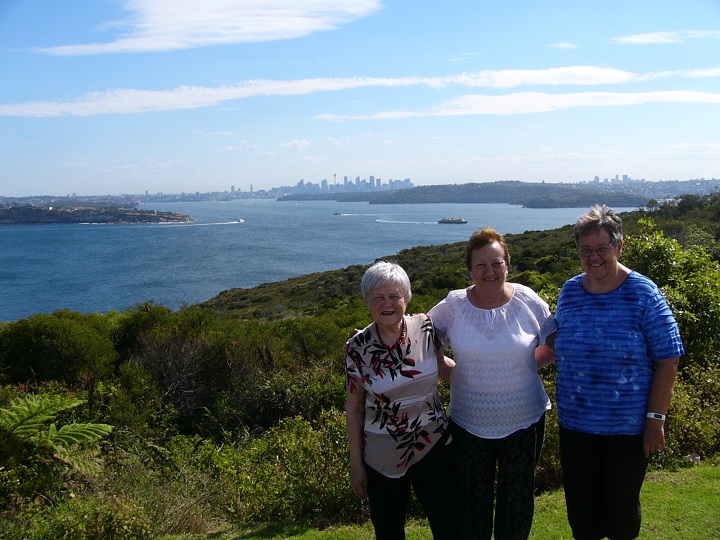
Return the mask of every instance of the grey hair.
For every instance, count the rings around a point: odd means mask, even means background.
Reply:
[[[608,232],[612,245],[616,245],[623,240],[622,221],[620,217],[615,213],[613,209],[605,205],[594,205],[589,212],[579,217],[573,227],[573,233],[576,245],[579,245],[580,239],[590,233],[604,230]]]
[[[390,285],[395,285],[400,288],[406,301],[409,303],[412,295],[409,277],[403,268],[397,264],[385,261],[381,261],[374,264],[367,269],[364,274],[361,283],[361,292],[363,300],[367,302],[371,293],[375,288]]]

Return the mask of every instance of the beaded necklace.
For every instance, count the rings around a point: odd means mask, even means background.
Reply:
[[[399,338],[395,344],[391,346],[387,346],[384,342],[382,338],[379,326],[377,323],[375,323],[376,331],[380,344],[388,350],[393,348],[405,340],[406,334],[406,329],[407,331],[405,319],[403,318],[401,326],[401,334]]]

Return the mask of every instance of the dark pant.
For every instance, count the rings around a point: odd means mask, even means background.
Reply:
[[[560,427],[560,440],[561,462],[568,518],[575,540],[599,540],[606,537],[612,540],[630,540],[638,537],[641,523],[640,492],[649,460],[644,457],[642,436],[607,436],[587,434]]]
[[[456,479],[459,500],[460,538],[490,540],[494,528],[495,540],[524,540],[528,538],[532,524],[534,512],[534,480],[535,468],[539,459],[544,438],[545,418],[544,413],[539,421],[527,428],[500,439],[484,439],[473,435],[451,422],[451,430],[456,446]],[[493,525],[493,508],[495,502],[495,516]]]
[[[411,485],[425,512],[435,540],[457,540],[458,536],[456,532],[457,523],[452,476],[452,461],[453,443],[448,445],[437,443],[421,461],[410,467],[401,478],[389,478],[366,466],[368,477],[368,492],[371,517],[377,540],[405,540],[404,526],[411,493]]]

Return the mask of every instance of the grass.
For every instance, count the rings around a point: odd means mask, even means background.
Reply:
[[[720,460],[715,458],[715,463],[695,466],[670,472],[660,471],[649,473],[642,490],[643,522],[640,537],[644,540],[720,540]],[[267,524],[255,527],[232,526],[207,535],[184,535],[168,536],[163,540],[276,540],[284,539],[301,540],[374,540],[371,524],[366,525],[337,527],[320,531],[297,525]],[[563,491],[559,490],[539,496],[536,502],[536,513],[530,540],[572,539],[566,517]],[[409,522],[406,528],[408,540],[433,540],[427,524],[421,520]]]

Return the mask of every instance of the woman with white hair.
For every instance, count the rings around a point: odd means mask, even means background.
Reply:
[[[412,487],[426,513],[434,539],[456,539],[451,479],[450,441],[447,417],[437,389],[439,372],[449,369],[436,337],[432,322],[426,314],[405,315],[411,296],[410,281],[405,271],[396,264],[378,261],[365,272],[361,285],[362,296],[368,306],[373,322],[350,339],[346,346],[346,423],[350,447],[351,484],[356,497],[369,499],[371,517],[377,540],[405,539],[404,525]]]

